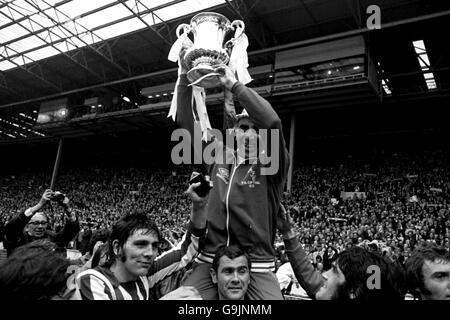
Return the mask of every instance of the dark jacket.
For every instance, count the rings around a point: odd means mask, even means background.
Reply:
[[[213,184],[213,188],[209,195],[208,206],[208,231],[204,249],[197,259],[198,262],[206,262],[211,263],[218,248],[224,245],[239,245],[248,252],[252,261],[252,272],[275,270],[274,250],[273,246],[276,229],[276,218],[287,175],[289,164],[288,154],[283,136],[281,121],[269,102],[238,81],[232,88],[232,93],[245,108],[253,121],[261,129],[279,129],[279,169],[274,175],[261,175],[261,169],[263,165],[258,162],[252,164],[248,163],[237,164],[235,152],[227,147],[220,141],[214,138],[211,143],[218,143],[220,149],[224,150],[224,159],[232,159],[233,164],[221,163],[216,162],[207,168]],[[180,126],[188,130],[193,138],[194,126],[191,103],[192,95],[192,90],[187,86],[188,82],[186,76],[182,74],[177,91],[177,121]]]
[[[5,226],[4,246],[7,250],[7,255],[9,256],[15,248],[36,240],[27,233],[24,230],[32,216],[27,217],[23,212],[10,220]],[[78,220],[74,222],[66,218],[66,223],[64,227],[60,232],[56,233],[50,230],[46,230],[43,239],[48,239],[56,244],[60,247],[66,247],[70,241],[74,238],[79,231],[80,228]]]
[[[315,299],[315,295],[323,284],[323,279],[321,274],[316,270],[314,268],[306,253],[299,242],[297,237],[288,239],[289,240],[284,239],[285,246],[288,257],[295,275],[298,281],[302,288],[304,288],[310,298]]]

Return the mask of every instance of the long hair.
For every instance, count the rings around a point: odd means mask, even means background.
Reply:
[[[67,259],[56,250],[57,246],[48,240],[37,240],[17,248],[0,267],[0,300],[22,301],[49,300],[64,289],[68,276],[67,270],[69,263]]]
[[[353,247],[340,253],[336,260],[336,262],[343,273],[345,278],[344,292],[340,293],[340,298],[349,298],[352,293],[355,299],[362,300],[403,300],[406,292],[405,277],[403,271],[399,265],[388,260],[380,255],[379,253],[358,247]],[[372,275],[370,267],[375,267],[376,271],[373,273],[377,278],[379,275],[379,287],[371,288],[368,284],[369,277],[373,276]]]
[[[435,244],[429,243],[424,244],[415,248],[415,249],[405,263],[408,288],[412,294],[416,297],[420,297],[420,293],[426,294],[430,294],[429,290],[425,288],[422,270],[423,265],[426,259],[432,262],[437,262],[450,263],[450,253],[445,247],[439,246]]]
[[[158,239],[161,239],[161,235],[159,230],[156,224],[143,212],[137,210],[137,212],[127,215],[123,217],[113,225],[111,234],[109,238],[108,245],[107,262],[105,263],[105,267],[110,267],[115,261],[117,257],[113,249],[113,243],[116,239],[118,241],[119,247],[123,247],[128,238],[136,231],[140,229],[147,229],[149,233],[155,233]]]

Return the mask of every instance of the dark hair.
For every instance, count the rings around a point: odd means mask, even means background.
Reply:
[[[234,259],[241,256],[245,256],[247,260],[249,271],[251,268],[251,262],[250,258],[246,252],[237,246],[233,245],[231,246],[223,246],[218,249],[213,260],[212,266],[213,270],[218,271],[219,263],[221,257],[226,256],[231,259]]]
[[[359,247],[353,247],[341,252],[335,261],[345,276],[344,295],[340,295],[339,299],[348,299],[352,292],[357,300],[403,300],[405,293],[405,279],[403,271],[398,264],[394,263],[383,257],[379,253]],[[380,271],[380,288],[369,288],[367,281],[371,275],[369,266],[377,266]]]
[[[68,276],[67,269],[69,265],[69,261],[56,251],[57,247],[54,243],[44,239],[45,240],[37,240],[16,248],[4,263],[0,267],[0,300],[22,301],[49,300],[64,289]]]
[[[105,266],[111,266],[115,260],[116,256],[113,249],[113,241],[118,240],[119,246],[122,247],[130,236],[136,231],[140,229],[148,229],[148,233],[155,233],[159,240],[161,239],[161,235],[159,230],[156,224],[143,212],[137,210],[137,212],[127,215],[123,217],[113,225],[109,240],[108,249],[108,257]]]
[[[108,255],[108,245],[106,242],[98,247],[95,253],[93,254],[91,264],[91,268],[94,268],[98,266],[98,265],[103,266],[101,265],[100,264],[101,259],[104,255]]]
[[[424,281],[422,272],[422,268],[426,259],[432,262],[437,261],[446,261],[450,264],[450,254],[448,250],[444,247],[431,243],[425,243],[420,246],[416,247],[409,258],[407,259],[405,264],[408,289],[412,292],[415,297],[420,297],[420,293],[429,294],[431,293],[426,289],[424,285]]]

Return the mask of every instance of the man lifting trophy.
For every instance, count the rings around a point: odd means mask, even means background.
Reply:
[[[275,266],[275,254],[273,246],[275,238],[277,214],[289,167],[289,159],[282,131],[281,120],[268,101],[246,86],[251,79],[247,71],[247,52],[248,41],[244,31],[244,23],[240,21],[229,22],[227,18],[217,13],[206,12],[198,14],[192,18],[190,25],[182,24],[177,29],[178,41],[173,45],[168,59],[179,62],[179,75],[169,116],[176,120],[178,125],[189,131],[192,143],[196,145],[195,137],[201,136],[202,148],[212,148],[223,152],[215,152],[214,164],[206,166],[213,183],[207,205],[208,230],[205,244],[184,284],[196,287],[204,299],[218,299],[217,288],[211,279],[210,272],[215,253],[223,246],[237,245],[247,252],[251,260],[251,279],[247,295],[247,299],[282,299],[278,282],[274,274]],[[234,136],[237,147],[228,145],[212,134],[206,110],[204,88],[222,86],[225,94],[225,110],[234,120],[227,132]],[[268,131],[271,141],[270,145],[271,163],[267,163],[263,158],[269,152],[264,141]],[[237,100],[244,109],[239,115],[235,113],[233,99]],[[234,29],[234,36],[228,41],[225,36]],[[195,132],[201,131],[203,135],[196,135]],[[187,36],[193,34],[193,41]],[[270,166],[276,170],[266,170]]]

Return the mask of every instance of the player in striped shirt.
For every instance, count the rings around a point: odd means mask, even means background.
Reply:
[[[109,256],[106,264],[83,272],[77,277],[77,295],[84,300],[149,300],[149,291],[155,284],[184,267],[196,257],[199,250],[199,245],[203,242],[206,231],[206,212],[205,208],[208,196],[201,198],[193,190],[201,184],[196,183],[190,185],[186,192],[193,202],[188,230],[179,245],[157,257],[158,247],[161,236],[157,226],[145,214],[139,213],[131,214],[120,219],[113,227],[109,242]]]

